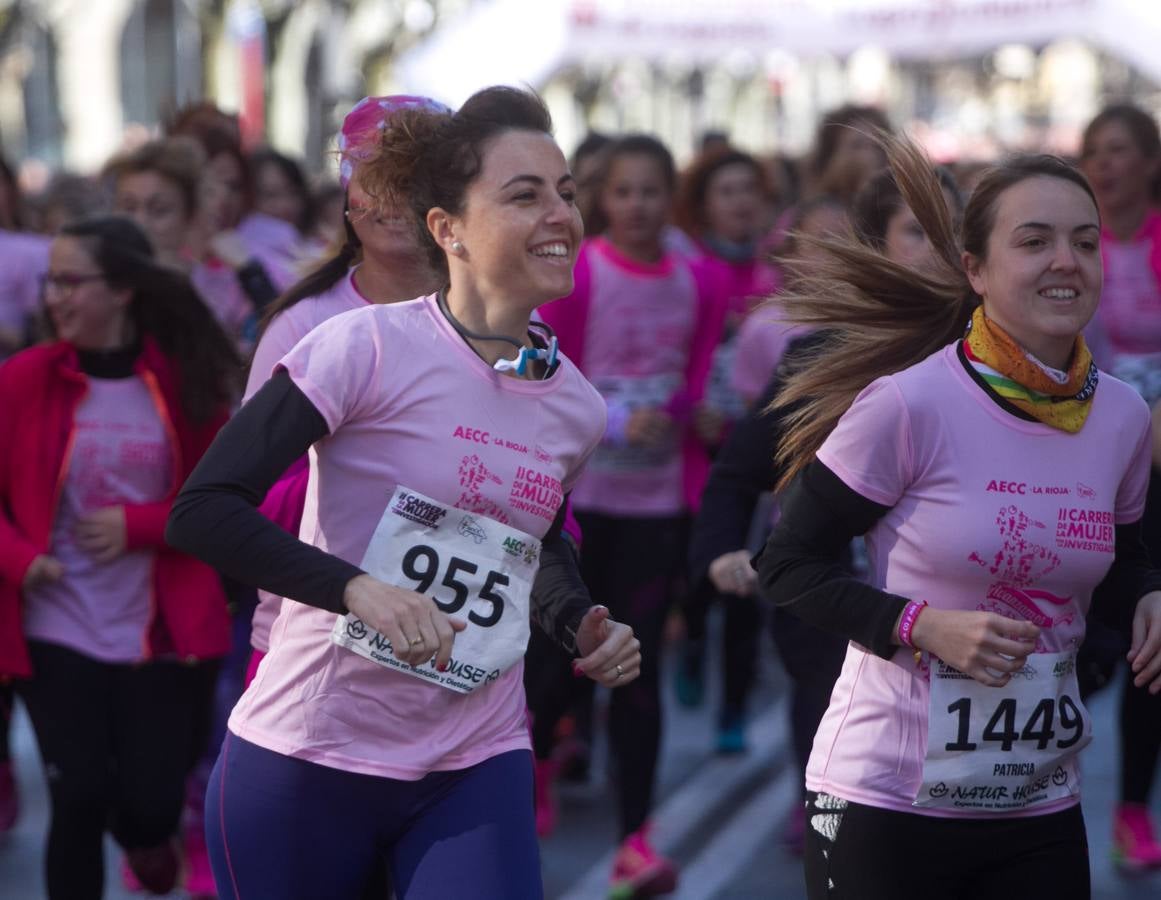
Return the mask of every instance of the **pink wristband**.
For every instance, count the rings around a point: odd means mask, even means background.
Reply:
[[[920,613],[928,605],[926,601],[916,601],[912,600],[906,605],[900,619],[898,630],[898,635],[902,644],[912,649],[916,649],[912,639],[912,632],[916,621]]]

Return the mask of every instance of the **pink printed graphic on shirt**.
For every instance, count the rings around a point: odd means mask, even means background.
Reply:
[[[464,491],[454,505],[458,508],[479,513],[507,525],[509,521],[506,509],[489,498],[485,497],[481,489],[487,484],[502,486],[504,481],[489,469],[476,453],[464,457],[459,467],[459,482]]]
[[[995,519],[1002,543],[989,560],[974,550],[968,559],[985,568],[999,579],[987,589],[986,600],[977,608],[1009,617],[1028,620],[1042,628],[1071,624],[1077,611],[1071,597],[1064,597],[1033,587],[1060,566],[1060,557],[1053,550],[1030,539],[1028,535],[1029,528],[1048,530],[1042,522],[1033,519],[1017,506],[1010,505],[1000,509]],[[1041,604],[1051,607],[1070,607],[1057,617],[1045,611]],[[1037,648],[1039,652],[1047,652],[1041,638]]]

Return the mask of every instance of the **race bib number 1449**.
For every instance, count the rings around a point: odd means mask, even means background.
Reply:
[[[1091,722],[1078,694],[1074,653],[1033,654],[1004,688],[987,687],[937,659],[932,660],[928,745],[921,788],[913,805],[951,809],[1009,811],[1030,808],[1072,796],[1079,791],[1077,755],[1091,740]]]

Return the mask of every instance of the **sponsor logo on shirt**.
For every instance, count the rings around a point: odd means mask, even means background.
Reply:
[[[442,520],[446,515],[446,510],[430,503],[412,494],[406,493],[401,493],[392,508],[392,512],[411,521],[429,528],[435,529],[439,527]]]
[[[502,543],[502,547],[507,554],[515,558],[524,560],[523,562],[530,565],[536,561],[539,555],[539,549],[534,545],[530,545],[526,542],[512,536],[508,536]]]
[[[472,538],[477,545],[484,543],[487,539],[487,534],[482,527],[477,519],[470,515],[465,515],[458,526],[458,533],[463,536]]]
[[[993,479],[988,482],[985,492],[996,493],[1015,494],[1023,496],[1030,495],[1060,495],[1067,496],[1072,494],[1070,487],[1057,485],[1030,485],[1026,482],[1019,482]]]

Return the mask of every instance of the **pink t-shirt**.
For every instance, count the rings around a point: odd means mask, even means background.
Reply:
[[[1092,592],[1114,559],[1114,525],[1138,521],[1143,511],[1149,472],[1150,436],[1148,408],[1128,385],[1103,375],[1087,423],[1074,435],[1005,412],[967,373],[951,345],[906,371],[876,381],[860,394],[819,451],[817,458],[857,493],[892,509],[866,534],[872,584],[896,595],[923,600],[940,609],[987,610],[1042,625],[1036,653],[1073,651],[1082,640]],[[930,680],[927,657],[917,666],[909,649],[902,648],[888,662],[852,643],[815,740],[807,771],[807,788],[873,806],[934,815],[970,816],[977,813],[913,808],[926,754]],[[1034,815],[1075,804],[1075,797],[1036,806]]]
[[[310,332],[283,361],[294,381],[324,416],[331,433],[310,450],[310,478],[300,538],[358,565],[394,491],[400,484],[437,501],[498,520],[539,538],[544,535],[604,431],[605,417],[602,399],[566,358],[552,379],[531,382],[499,374],[482,361],[446,321],[433,296],[402,303],[372,306],[339,315]],[[349,771],[414,781],[435,770],[461,769],[508,750],[529,747],[521,663],[468,695],[459,694],[380,666],[330,642],[336,615],[287,600],[272,630],[270,650],[230,719],[231,731],[270,750]]]
[[[1161,239],[1161,214],[1150,212],[1137,235],[1131,241],[1120,241],[1106,232],[1102,240],[1102,254],[1104,266],[1102,294],[1096,318],[1113,354],[1161,354],[1161,283],[1157,266],[1161,251],[1157,244]]]
[[[254,352],[243,400],[248,400],[269,379],[280,360],[304,337],[320,324],[341,313],[366,306],[369,302],[358,290],[354,282],[354,268],[326,292],[302,300],[278,314],[265,330]]]
[[[45,236],[0,230],[0,327],[10,332],[18,338],[24,337],[29,321],[37,313],[40,303],[40,277],[47,272],[51,239]],[[5,351],[0,347],[0,359],[4,359]]]
[[[292,224],[265,214],[255,212],[248,215],[237,227],[237,232],[254,258],[262,264],[274,286],[281,292],[290,289],[318,259],[320,254],[318,246],[304,238]]]
[[[341,313],[366,306],[368,302],[358,291],[354,283],[353,270],[328,291],[302,300],[282,312],[268,325],[255,350],[245,390],[244,401],[249,399],[268,380],[278,362],[304,337],[320,324]],[[296,466],[275,485],[263,506],[263,511],[281,525],[297,533],[301,508],[300,499],[305,490],[306,468]],[[267,651],[269,644],[269,632],[281,606],[281,598],[264,591],[258,591],[259,600],[252,619],[250,643],[256,650]]]
[[[153,550],[132,550],[105,564],[96,561],[75,543],[74,532],[81,516],[109,506],[157,502],[164,497],[172,483],[171,456],[166,429],[145,383],[138,377],[119,379],[88,378],[88,391],[77,409],[68,468],[52,530],[50,553],[63,564],[65,575],[59,582],[40,585],[25,593],[25,636],[62,645],[95,659],[115,663],[133,662],[146,657],[146,629],[151,618]]]
[[[608,403],[611,429],[571,497],[576,509],[614,515],[677,515],[684,509],[682,439],[690,413],[686,394],[688,366],[699,315],[698,287],[688,263],[671,253],[653,266],[628,260],[603,239],[587,240],[582,249],[589,272],[587,317],[584,322],[582,369]],[[623,427],[632,411],[641,408],[661,409],[673,415],[678,423],[669,442],[659,447],[642,448],[629,445],[623,438]],[[541,310],[545,320],[556,326],[555,303]],[[582,302],[575,294],[557,304]]]
[[[201,297],[222,327],[245,353],[250,346],[245,334],[254,321],[256,314],[253,306],[238,283],[236,272],[226,264],[216,260],[195,263],[190,272],[190,278]]]
[[[743,398],[747,405],[751,404],[765,391],[790,343],[795,339],[809,333],[809,329],[803,326],[793,325],[784,321],[777,306],[768,304],[757,307],[749,314],[743,323],[738,337],[731,382],[733,387]]]

